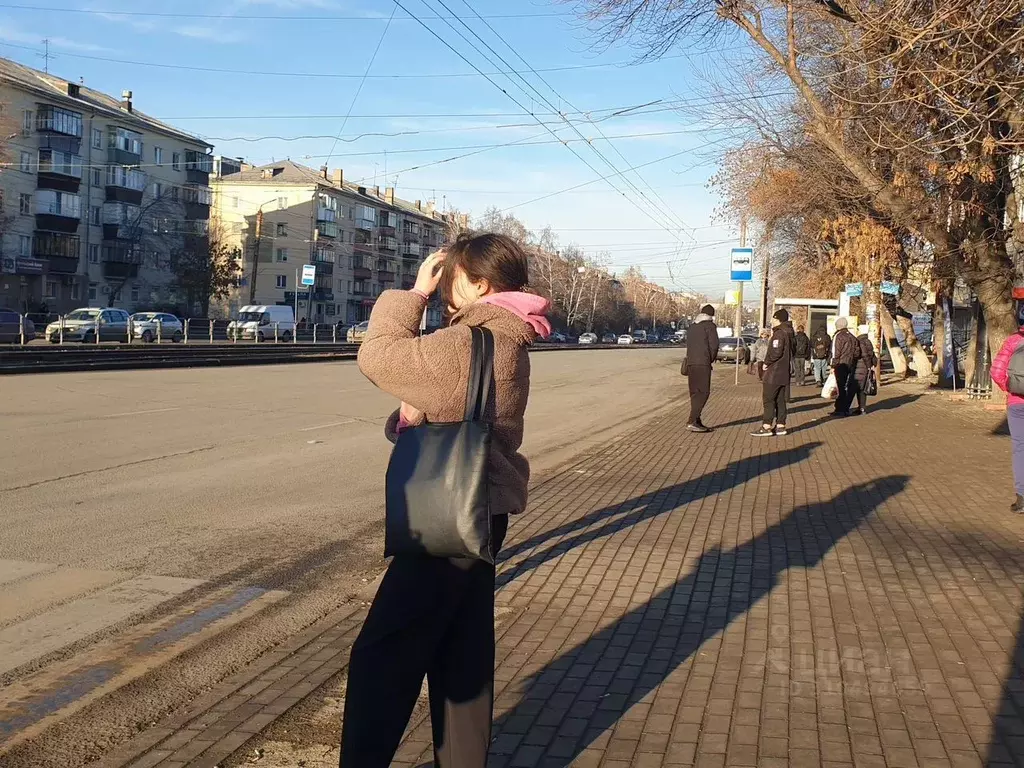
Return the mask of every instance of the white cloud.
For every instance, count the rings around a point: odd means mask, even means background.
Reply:
[[[193,39],[210,41],[224,44],[240,42],[244,37],[236,31],[226,31],[213,26],[191,25],[187,26],[177,27],[172,31],[181,36]]]

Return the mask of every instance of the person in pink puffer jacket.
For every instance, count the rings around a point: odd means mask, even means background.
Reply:
[[[992,363],[991,374],[992,381],[1001,389],[1007,393],[1007,420],[1011,436],[1012,449],[1012,463],[1016,496],[1015,500],[1011,507],[1011,511],[1024,514],[1024,397],[1009,392],[1009,364],[1014,353],[1024,341],[1024,326],[1017,333],[1007,338]]]

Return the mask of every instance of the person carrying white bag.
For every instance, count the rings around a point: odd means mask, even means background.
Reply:
[[[835,373],[834,371],[829,374],[826,380],[821,393],[821,397],[828,400],[835,400],[838,394],[838,385]]]

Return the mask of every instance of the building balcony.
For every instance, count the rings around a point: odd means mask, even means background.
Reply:
[[[369,279],[372,277],[372,273],[370,269],[362,266],[353,267],[353,277],[356,279]]]
[[[372,219],[360,218],[355,218],[355,229],[366,232],[370,232],[374,229],[375,223]]]
[[[40,230],[67,233],[77,233],[81,217],[81,201],[77,195],[59,191],[47,190],[41,190],[36,193],[36,228]]]
[[[369,288],[353,288],[352,295],[356,297],[369,297],[371,294]]]
[[[394,252],[397,250],[397,241],[393,238],[381,237],[383,238],[378,239],[377,246],[379,250]]]
[[[209,176],[212,171],[212,166],[213,160],[211,156],[199,151],[191,150],[186,150],[185,157],[186,181],[190,183],[199,184],[205,186],[209,184]]]
[[[373,254],[373,245],[370,243],[361,243],[357,242],[353,244],[353,254],[369,256]]]
[[[401,254],[404,259],[419,259],[422,253],[421,246],[413,243],[406,243],[401,246]]]
[[[40,132],[81,139],[83,134],[83,117],[81,113],[76,112],[51,105],[40,105],[36,115],[36,128]]]
[[[126,166],[139,165],[142,160],[141,151],[137,153],[132,150],[114,146],[110,146],[107,152],[107,162],[113,165]]]
[[[80,251],[80,240],[79,235],[38,230],[34,233],[33,244],[33,255],[36,259],[43,260],[54,258],[73,261],[77,268]]]
[[[333,222],[317,220],[317,228],[318,236],[328,238],[336,238],[339,232],[337,224]]]
[[[394,239],[396,235],[396,230],[394,226],[379,224],[376,228],[376,232],[380,238],[385,238]]]
[[[419,243],[421,239],[421,234],[419,230],[416,230],[405,228],[402,233],[404,238],[406,242],[410,242]]]
[[[320,204],[317,208],[317,222],[337,223],[337,211],[336,209]]]
[[[142,254],[135,249],[122,243],[105,243],[102,247],[102,269],[104,277],[121,278],[133,278],[138,276],[139,268],[142,262]]]
[[[395,272],[391,271],[382,270],[378,270],[377,275],[380,282],[394,283],[396,278]]]
[[[69,258],[54,256],[47,258],[47,271],[51,274],[65,274],[72,275],[77,273],[79,260],[78,258]]]
[[[202,220],[208,220],[210,216],[210,204],[205,204],[186,201],[183,206],[184,210],[184,218],[191,221]]]
[[[314,260],[313,264],[315,265],[317,275],[334,275],[335,265],[333,261],[326,261]]]
[[[40,149],[38,159],[38,188],[43,189],[51,189],[73,193],[77,193],[80,187],[82,174],[81,156],[52,149]]]

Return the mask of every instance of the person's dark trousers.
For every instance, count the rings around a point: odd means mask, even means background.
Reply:
[[[805,360],[801,358],[796,360],[795,381],[795,385],[799,387],[805,386],[806,376]]]
[[[486,762],[491,737],[495,649],[494,620],[495,567],[484,562],[409,555],[393,557],[351,653],[342,731],[340,768],[386,768],[390,766],[420,693],[423,679],[427,677],[436,766],[443,768],[482,768]],[[494,539],[499,548],[507,530],[508,516],[494,517]]]
[[[764,415],[763,424],[769,425],[776,424],[785,425],[787,416],[787,394],[789,387],[785,385],[774,385],[764,384],[763,389],[763,395]]]
[[[688,383],[690,399],[690,412],[688,424],[701,424],[702,412],[710,396],[712,369],[707,366],[688,366]]]
[[[860,411],[866,411],[867,402],[868,396],[864,388],[859,386],[857,383],[857,390],[856,395]]]
[[[856,390],[851,390],[850,383],[853,378],[851,366],[844,364],[840,364],[835,367],[834,371],[836,376],[837,394],[835,408],[835,412],[841,414],[848,413]]]

